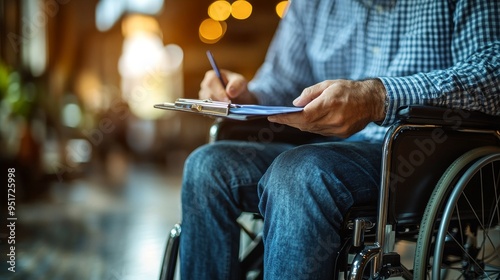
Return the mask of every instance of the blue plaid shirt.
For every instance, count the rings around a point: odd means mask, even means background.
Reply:
[[[270,47],[265,61],[249,85],[249,89],[254,92],[261,104],[278,105],[289,105],[301,93],[304,88],[322,81],[332,79],[355,79],[380,78],[387,91],[388,102],[387,115],[381,126],[370,124],[357,135],[366,141],[381,141],[388,125],[394,123],[397,107],[410,104],[422,104],[480,111],[494,115],[500,115],[500,1],[496,0],[346,0],[292,0],[286,15],[280,24]]]

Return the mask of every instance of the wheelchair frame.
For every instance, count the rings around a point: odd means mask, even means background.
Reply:
[[[476,136],[475,140],[465,143],[460,143],[458,148],[448,147],[455,150],[456,155],[446,159],[446,169],[467,151],[486,146],[495,146],[499,148],[487,151],[497,153],[500,163],[500,117],[492,117],[478,113],[423,106],[408,106],[399,109],[399,116],[400,122],[392,126],[387,133],[383,145],[383,155],[379,199],[376,205],[354,208],[350,214],[353,218],[345,217],[345,230],[350,233],[344,240],[351,239],[350,244],[344,244],[340,253],[344,266],[337,261],[335,265],[336,279],[340,271],[344,271],[344,278],[352,280],[371,279],[386,279],[392,277],[400,276],[406,279],[422,279],[413,275],[412,271],[404,267],[400,262],[398,253],[392,251],[398,233],[396,229],[400,226],[409,227],[405,229],[418,235],[422,215],[432,220],[427,223],[433,223],[436,217],[428,216],[428,209],[419,205],[409,216],[404,206],[395,204],[393,196],[398,196],[398,191],[403,191],[394,183],[393,176],[400,176],[394,172],[397,163],[394,156],[396,143],[407,134],[417,133],[414,139],[418,139],[420,131],[435,133],[438,142],[441,129],[447,135],[460,138],[464,135],[472,134]],[[215,123],[210,132],[212,141],[223,139],[247,140],[255,138],[255,128],[247,129],[239,123],[222,121]],[[160,279],[173,279],[180,235],[180,225],[176,225],[169,237]],[[296,141],[306,141],[317,136],[301,132],[301,138],[291,137],[299,131],[288,127],[283,130],[279,129],[271,141],[285,141],[290,138]],[[255,252],[248,254],[248,259],[242,260],[249,267],[262,266],[262,243]],[[425,201],[434,196],[432,189],[427,185],[424,197]],[[372,217],[365,217],[356,213],[360,208],[362,213],[368,213],[373,209]],[[365,235],[374,236],[374,241],[370,244],[365,244]],[[433,234],[434,229],[432,224],[427,226],[427,234]],[[432,185],[436,184],[436,178],[423,178],[427,181]],[[477,161],[485,156],[481,154],[474,158],[465,160]],[[347,255],[354,255],[351,263],[347,261]],[[234,132],[223,131],[232,128],[236,128]],[[440,156],[436,149],[434,157]],[[413,174],[406,179],[411,182]],[[498,200],[496,211],[500,212]],[[423,266],[427,271],[427,260]],[[430,253],[425,252],[424,256],[429,257]],[[370,264],[370,271],[366,270]],[[420,177],[420,173],[415,176]],[[438,179],[442,176],[438,174]],[[448,193],[443,199],[448,197]]]
[[[350,270],[348,279],[354,280],[363,279],[364,274],[363,272],[368,264],[373,260],[372,265],[371,278],[383,277],[382,279],[398,276],[401,276],[406,279],[421,279],[413,276],[412,272],[402,266],[398,265],[386,268],[385,276],[379,276],[384,265],[383,262],[384,255],[389,254],[394,261],[394,253],[391,248],[394,246],[395,230],[396,225],[390,222],[390,208],[391,180],[390,176],[392,173],[390,169],[392,154],[392,141],[401,130],[410,129],[428,128],[438,129],[442,126],[428,125],[403,125],[394,127],[387,133],[394,136],[384,143],[383,153],[386,155],[382,167],[382,174],[386,175],[382,178],[379,201],[377,211],[378,215],[376,225],[377,225],[375,241],[373,245],[364,245],[362,250],[355,255]],[[353,223],[353,244],[362,244],[361,236],[366,229],[366,224],[364,220],[355,219]],[[482,131],[464,129],[466,130],[457,130],[467,133],[480,133],[489,134],[500,139],[500,135],[498,131],[492,130],[480,130]],[[395,262],[400,264],[399,260]],[[497,152],[500,152],[500,148]]]

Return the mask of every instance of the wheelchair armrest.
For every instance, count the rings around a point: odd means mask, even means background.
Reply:
[[[284,125],[269,122],[266,118],[262,118],[246,121],[241,121],[219,118],[214,123],[210,129],[210,142],[222,140],[232,140],[264,142],[277,142],[295,144],[302,144],[314,141],[319,141],[329,138],[317,134],[301,131],[298,129]],[[397,113],[397,117],[401,123],[424,124],[448,126],[454,128],[462,127],[473,128],[484,128],[500,130],[500,117],[488,115],[478,112],[462,110],[456,110],[447,108],[421,105],[409,105],[400,107]]]
[[[456,128],[460,127],[477,128],[500,129],[500,116],[492,116],[480,112],[445,108],[441,107],[418,105],[410,105],[406,106],[403,106],[398,109],[397,116],[402,123],[423,124],[427,124],[448,126]]]
[[[222,140],[234,140],[258,142],[262,142],[266,143],[275,142],[295,144],[302,144],[317,140],[325,139],[327,137],[312,133],[300,131],[299,129],[284,125],[269,122],[266,118],[262,118],[246,121],[239,121],[221,118],[216,120],[210,129],[210,142]]]

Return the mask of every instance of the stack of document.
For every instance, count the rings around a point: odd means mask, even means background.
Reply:
[[[179,98],[173,103],[163,103],[154,105],[155,108],[169,110],[188,112],[204,115],[222,117],[238,120],[246,120],[273,115],[300,112],[304,109],[300,107],[272,106],[235,104],[224,102],[208,100],[192,99],[185,99]]]

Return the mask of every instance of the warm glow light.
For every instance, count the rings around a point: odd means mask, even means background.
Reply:
[[[128,104],[132,113],[144,120],[154,120],[169,113],[163,110],[151,110],[151,104],[155,104],[165,102],[165,100],[175,100],[182,96],[182,82],[183,84],[182,69],[183,51],[178,45],[171,45],[163,46],[160,39],[149,37],[136,35],[125,41],[122,55],[119,61],[119,70],[122,78],[121,85],[122,93],[125,100]]]
[[[290,1],[280,1],[276,6],[276,12],[279,17],[282,18],[286,12],[287,6],[288,8],[288,2]]]
[[[234,18],[239,19],[241,20],[246,19],[251,16],[252,10],[252,5],[248,1],[242,0],[238,0],[234,2],[233,1],[231,13]]]
[[[155,18],[148,16],[133,14],[135,15],[130,15],[125,18],[122,22],[122,32],[124,37],[128,37],[133,35],[138,32],[157,34],[161,34],[161,30],[158,22]]]
[[[219,40],[222,36],[224,31],[223,27],[220,22],[216,21],[212,19],[206,19],[200,24],[199,31],[200,38],[210,41]]]
[[[228,2],[224,0],[214,1],[209,7],[208,10],[208,15],[214,20],[219,21],[223,21],[227,19],[231,14],[231,4]]]
[[[102,84],[97,72],[92,71],[87,69],[84,69],[76,75],[75,80],[75,91],[77,95],[81,101],[83,107],[91,111],[107,110],[106,105],[103,99],[102,92]]]
[[[174,100],[182,96],[182,70],[183,52],[181,48],[175,45],[170,45],[164,46],[161,36],[161,30],[158,28],[159,24],[154,18],[146,16],[135,16],[124,19],[123,26],[124,40],[122,50],[118,65],[119,72],[121,76],[121,89],[124,99],[128,104],[131,111],[135,115],[144,120],[153,120],[165,115],[165,112],[157,112],[163,110],[151,110],[151,104],[165,102],[165,100]]]

